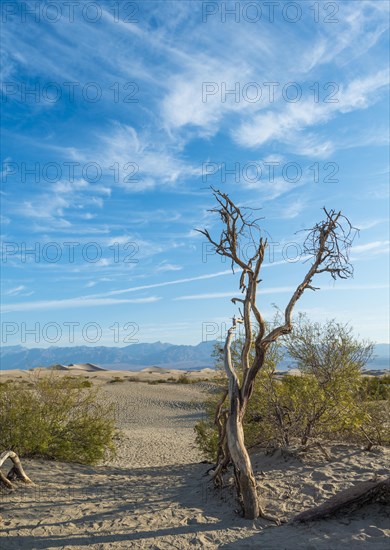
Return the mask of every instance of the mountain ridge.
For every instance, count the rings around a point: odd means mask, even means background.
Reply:
[[[75,363],[93,363],[105,368],[117,370],[128,369],[137,370],[154,365],[168,368],[189,369],[187,370],[213,367],[214,361],[212,354],[216,341],[200,342],[196,345],[178,345],[160,342],[131,344],[123,347],[96,346],[92,347],[88,346],[60,347],[52,346],[48,348],[28,348],[21,346],[5,346],[0,349],[1,368],[5,370],[16,369],[29,370],[27,369],[56,364]]]
[[[62,347],[52,346],[48,348],[29,348],[19,345],[2,347],[0,351],[1,368],[5,370],[16,369],[26,370],[38,367],[46,367],[56,364],[72,364],[89,363],[96,364],[105,369],[120,370],[140,370],[148,367],[155,366],[187,370],[198,370],[202,368],[213,368],[215,361],[212,355],[217,340],[213,340],[195,345],[177,345],[158,341],[153,343],[137,343],[122,347],[94,346],[86,346]],[[389,369],[389,344],[376,344],[374,352],[374,357],[367,366],[367,370],[384,369]],[[289,362],[286,358],[280,366],[281,370],[287,369]]]

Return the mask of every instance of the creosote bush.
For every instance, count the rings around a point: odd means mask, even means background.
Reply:
[[[184,373],[180,375],[177,381],[178,384],[190,384],[192,382],[190,378],[185,374]]]
[[[12,381],[0,385],[0,420],[1,432],[0,451],[11,450],[23,457],[37,457],[83,463],[95,463],[114,453],[114,442],[115,432],[113,407],[99,400],[99,391],[90,387],[77,377],[62,376],[53,371],[49,373],[32,374],[28,385],[17,381]]]
[[[122,383],[126,380],[125,379],[118,376],[116,376],[107,382],[109,384]]]

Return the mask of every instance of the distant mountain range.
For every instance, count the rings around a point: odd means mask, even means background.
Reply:
[[[107,347],[103,346],[91,347],[86,346],[64,347],[34,348],[29,349],[19,345],[2,347],[0,351],[0,367],[5,370],[14,369],[20,369],[24,370],[37,367],[46,367],[57,364],[67,365],[71,364],[90,363],[106,369],[121,370],[140,370],[146,367],[157,366],[170,369],[197,370],[214,366],[214,360],[212,354],[216,340],[193,345],[175,345],[161,342],[132,344],[125,347]],[[389,369],[389,344],[376,344],[374,354],[374,358],[366,367],[371,370],[382,370]],[[286,358],[277,370],[284,370],[289,366],[290,362]]]
[[[6,346],[1,348],[0,355],[1,369],[28,369],[42,366],[45,367],[57,364],[65,365],[83,363],[91,363],[107,369],[120,370],[140,370],[146,367],[155,366],[173,369],[196,370],[214,366],[214,361],[212,357],[215,341],[208,341],[194,346],[188,345],[175,345],[161,342],[132,344],[125,347],[111,347],[99,346],[95,347],[81,346],[70,347],[26,348],[22,346]]]

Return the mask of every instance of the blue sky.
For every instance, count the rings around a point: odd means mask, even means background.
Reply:
[[[210,254],[203,237],[193,230],[203,226],[216,235],[221,230],[210,211],[214,204],[208,186],[213,185],[230,194],[239,204],[262,208],[262,228],[273,244],[264,266],[259,303],[266,317],[273,318],[273,303],[283,308],[306,269],[298,255],[303,235],[295,232],[311,226],[322,217],[321,207],[341,209],[360,230],[351,254],[355,269],[354,280],[332,282],[326,275],[317,280],[318,292],[306,292],[297,309],[319,321],[332,318],[351,323],[359,335],[381,342],[388,342],[389,275],[388,271],[389,221],[388,190],[388,3],[384,0],[343,2],[278,2],[272,19],[265,2],[203,2],[184,1],[102,2],[78,3],[73,17],[65,3],[25,2],[2,2],[3,61],[2,212],[2,344],[47,347],[51,345],[125,345],[133,341],[193,344],[221,336],[236,310],[229,298],[237,296],[238,276],[232,274],[228,263]],[[235,14],[223,13],[237,6]]]

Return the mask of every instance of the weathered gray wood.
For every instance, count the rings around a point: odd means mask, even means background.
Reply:
[[[27,476],[21,464],[21,462],[18,456],[15,452],[11,451],[4,451],[0,456],[0,469],[7,459],[9,459],[13,462],[13,466],[6,476],[0,471],[0,482],[4,484],[8,488],[12,489],[15,487],[10,480],[16,478],[21,480],[25,483],[29,484],[33,484],[32,480]]]
[[[317,520],[329,517],[339,512],[355,510],[365,505],[375,502],[390,502],[390,478],[379,478],[379,479],[361,482],[349,488],[338,493],[320,505],[304,511],[293,518],[293,522],[303,522]]]

